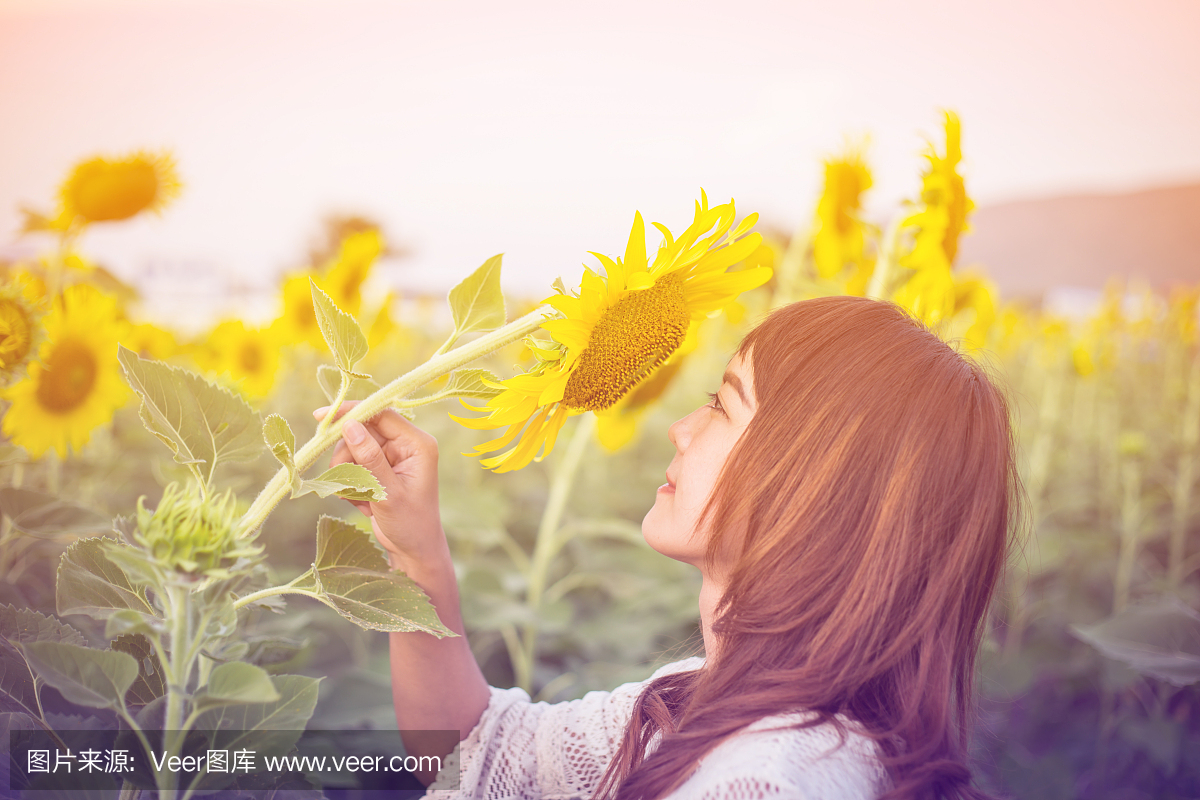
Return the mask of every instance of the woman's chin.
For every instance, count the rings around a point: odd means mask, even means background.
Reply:
[[[655,504],[647,513],[642,522],[643,537],[652,549],[672,559],[693,565],[697,563],[699,556],[695,551],[696,545],[689,532],[679,532],[673,524],[669,501],[670,497],[660,493]]]

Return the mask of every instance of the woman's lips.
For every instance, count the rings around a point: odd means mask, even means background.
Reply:
[[[676,490],[675,486],[669,475],[666,475],[667,483],[666,483],[659,487],[657,491],[663,493],[674,494]]]

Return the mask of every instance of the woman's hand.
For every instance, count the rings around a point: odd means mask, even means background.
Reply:
[[[444,625],[459,636],[438,639],[426,633],[391,633],[389,638],[393,693],[397,722],[408,754],[445,757],[453,745],[435,733],[456,729],[464,739],[479,721],[489,702],[489,689],[465,637],[455,573],[439,515],[437,469],[437,441],[392,410],[385,410],[364,425],[353,421],[342,423],[342,440],[335,448],[331,464],[356,463],[366,467],[384,487],[387,497],[379,502],[353,502],[372,519],[373,531],[389,555],[390,566],[402,570],[425,591]],[[327,407],[313,412],[318,421],[333,412],[336,420],[357,404],[349,401],[335,411]]]
[[[371,518],[374,531],[383,548],[406,564],[424,564],[448,554],[438,505],[437,443],[434,437],[414,425],[392,409],[386,409],[364,424],[350,419],[342,424],[342,440],[336,445],[331,461],[331,467],[341,463],[356,463],[368,469],[385,489],[386,499],[376,502],[349,501]],[[336,410],[336,420],[357,405],[357,401],[348,401]],[[315,419],[322,420],[330,411],[330,406],[313,411]]]

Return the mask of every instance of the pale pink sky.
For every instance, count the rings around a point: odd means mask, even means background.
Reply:
[[[699,188],[788,227],[811,212],[819,186],[820,160],[848,135],[869,132],[876,183],[871,205],[882,215],[917,190],[923,134],[937,134],[941,107],[954,108],[963,117],[967,184],[979,203],[1078,190],[1117,190],[1200,179],[1200,3],[1195,0],[1009,0],[1005,2],[842,0],[838,2],[409,2],[366,0],[157,0],[0,0],[0,252],[14,253],[18,203],[46,204],[72,162],[95,153],[119,154],[140,147],[171,147],[186,183],[185,194],[163,217],[89,232],[84,246],[120,274],[185,284],[202,272],[260,282],[299,262],[325,211],[363,211],[415,252],[387,273],[404,286],[442,289],[495,252],[506,251],[506,286],[541,295],[556,274],[575,284],[587,250],[620,251],[635,209],[675,227],[686,222]]]

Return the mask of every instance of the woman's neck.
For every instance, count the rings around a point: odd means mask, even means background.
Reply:
[[[702,571],[702,584],[699,595],[699,607],[701,630],[706,658],[710,660],[716,655],[716,640],[712,632],[712,624],[714,620],[717,607],[725,591],[725,584]]]

